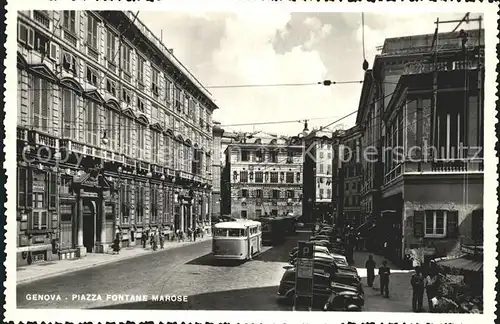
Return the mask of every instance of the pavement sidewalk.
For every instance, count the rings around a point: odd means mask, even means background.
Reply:
[[[189,245],[197,244],[211,239],[211,236],[206,235],[202,238],[199,238],[195,241],[173,242],[169,241],[165,242],[164,249],[160,249],[153,251],[151,247],[144,249],[140,244],[134,247],[122,248],[119,254],[105,253],[91,253],[80,259],[48,261],[28,266],[17,267],[16,275],[17,279],[17,285],[57,276],[90,268],[98,266],[112,263],[127,259],[138,257],[144,255],[173,249]]]
[[[381,312],[412,312],[412,289],[410,283],[411,277],[414,271],[410,270],[402,270],[390,262],[387,263],[391,270],[389,289],[390,298],[385,298],[381,295],[379,278],[378,273],[378,269],[382,264],[384,257],[373,253],[356,251],[354,254],[354,265],[357,267],[361,277],[362,277],[365,294],[365,302],[364,311]],[[376,263],[375,278],[373,289],[367,286],[365,263],[369,254],[373,254],[373,258]]]

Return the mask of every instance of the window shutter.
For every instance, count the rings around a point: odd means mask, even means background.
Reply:
[[[70,20],[70,29],[72,32],[76,32],[76,12],[69,12]]]
[[[451,237],[454,238],[458,237],[458,211],[448,211],[447,214],[447,237]]]
[[[39,229],[40,223],[40,213],[39,211],[35,211],[33,212],[32,213],[32,224],[31,228],[34,229]]]
[[[32,190],[33,188],[33,179],[32,181],[33,171],[30,169],[26,169],[27,174],[27,178],[28,180],[26,186],[26,208],[31,208],[33,205],[33,198],[32,200],[33,194]]]
[[[49,208],[53,208],[54,210],[56,207],[56,197],[57,175],[53,173],[49,173],[49,178],[48,176],[49,182],[49,191],[48,189],[49,195]]]
[[[41,214],[41,224],[40,228],[43,229],[47,229],[48,227],[47,211],[42,211]]]
[[[18,203],[17,201],[18,208],[25,208],[26,204],[26,175],[27,169],[25,168],[19,168],[18,171],[19,175],[18,180]]]
[[[40,109],[41,87],[42,87],[41,83],[41,79],[36,77],[33,77],[31,93],[33,94],[32,102],[33,116],[33,122],[36,127],[40,126],[40,113],[41,107]]]
[[[424,221],[425,215],[424,211],[414,211],[414,220],[413,224],[414,228],[414,236],[417,237],[423,237],[424,235]]]

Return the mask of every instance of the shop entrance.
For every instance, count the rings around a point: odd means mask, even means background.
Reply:
[[[83,244],[87,251],[88,254],[94,252],[95,240],[95,227],[96,221],[95,223],[96,213],[96,205],[94,201],[85,199],[83,202]]]

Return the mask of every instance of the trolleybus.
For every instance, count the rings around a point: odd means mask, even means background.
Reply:
[[[236,221],[224,222],[215,224],[213,232],[212,251],[213,256],[217,259],[234,260],[247,260],[260,253],[262,249],[262,240],[261,223],[256,221],[248,220],[238,220]]]

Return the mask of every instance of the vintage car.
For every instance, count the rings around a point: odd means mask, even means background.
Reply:
[[[327,247],[316,245],[314,245],[313,250],[314,248],[314,252],[321,252],[325,253],[330,254],[330,252]],[[298,247],[294,247],[290,253],[289,254],[290,257],[297,256],[298,251]]]
[[[314,252],[314,268],[319,270],[325,273],[330,273],[330,274],[334,273],[343,276],[343,275],[350,276],[354,278],[358,278],[359,281],[360,278],[355,267],[346,266],[337,264],[332,256],[328,254],[318,252]],[[297,258],[292,258],[288,261],[292,265],[296,265]]]
[[[359,294],[360,293],[344,288],[339,291],[332,291],[331,295],[328,299],[323,307],[323,311],[360,311],[364,305],[364,296]]]
[[[325,240],[330,242],[330,237],[326,235],[314,235],[309,238],[310,241],[321,240]]]
[[[279,299],[284,299],[289,303],[293,302],[293,300],[295,293],[296,273],[296,269],[293,267],[284,267],[286,270],[281,279],[277,294]],[[326,301],[331,295],[331,280],[329,275],[320,272],[314,271],[313,286],[313,300]]]

